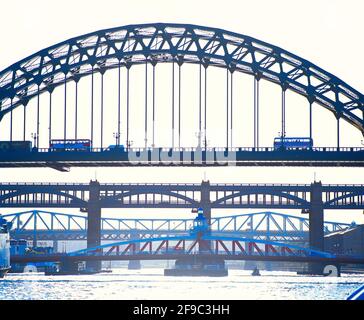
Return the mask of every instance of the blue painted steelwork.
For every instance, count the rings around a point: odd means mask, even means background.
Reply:
[[[64,254],[32,255],[18,255],[12,256],[12,263],[41,262],[60,262],[64,264],[74,263],[84,261],[96,266],[103,260],[111,261],[114,260],[146,260],[177,259],[188,256],[203,257],[219,257],[224,259],[235,260],[285,261],[300,262],[311,262],[352,263],[356,264],[364,262],[364,256],[341,256],[308,247],[301,246],[274,241],[268,239],[262,240],[238,236],[227,236],[211,235],[210,230],[207,223],[206,212],[201,210],[197,218],[194,219],[193,227],[187,235],[167,236],[162,236],[146,239],[134,238],[122,241],[114,242],[110,244],[98,245]]]
[[[264,147],[224,148],[215,147],[209,148],[202,147],[180,148],[176,149],[168,148],[120,148],[109,147],[103,148],[92,148],[81,152],[73,150],[54,150],[50,148],[35,148],[31,151],[20,152],[3,152],[0,161],[0,167],[42,167],[47,166],[62,171],[67,171],[70,167],[101,166],[144,166],[171,167],[182,166],[188,167],[211,166],[226,166],[230,165],[241,166],[255,166],[259,165],[270,166],[329,166],[360,167],[364,166],[364,147],[314,147],[309,149],[293,148],[281,150],[274,147]]]
[[[364,300],[364,285],[360,287],[353,292],[347,299],[348,300]]]
[[[313,187],[309,184],[210,184],[207,189],[210,195],[209,207],[224,209],[230,208],[267,209],[301,209],[308,210],[310,206],[310,194]],[[102,208],[193,208],[200,207],[202,184],[195,184],[99,184],[100,196],[99,203]],[[86,208],[89,199],[90,185],[81,183],[0,183],[0,206],[4,208],[30,207],[35,208],[48,208],[52,207],[63,208]],[[364,209],[364,185],[322,185],[321,189],[323,205],[323,209]]]
[[[338,118],[343,118],[363,132],[363,108],[364,98],[362,94],[338,78],[306,60],[275,46],[251,37],[215,28],[184,24],[155,23],[151,24],[131,25],[98,31],[70,39],[40,51],[8,67],[0,73],[0,102],[2,106],[0,117],[22,104],[26,104],[29,100],[43,92],[52,90],[68,81],[78,79],[93,72],[103,73],[106,69],[117,68],[121,65],[128,67],[137,64],[169,62],[197,63],[206,66],[216,66],[253,75],[258,79],[264,79],[281,85],[284,89],[288,89],[307,97],[312,102],[316,102],[336,114]]]
[[[198,211],[198,216],[193,220],[193,224],[189,231],[190,234],[192,235],[196,235],[199,233],[204,233],[210,230],[210,226],[209,226],[208,222],[203,213],[203,209],[199,208]]]
[[[10,267],[10,237],[9,233],[12,226],[12,223],[7,221],[1,214],[0,216],[0,278],[3,278],[5,274],[9,271]]]
[[[212,217],[210,228],[212,235],[238,235],[242,237],[258,239],[269,239],[277,241],[304,242],[308,241],[309,220],[306,218],[272,212],[264,212],[216,217]],[[35,210],[3,215],[7,220],[12,222],[14,227],[11,232],[12,239],[24,239],[31,241],[35,239],[39,241],[49,240],[53,241],[64,240],[86,240],[87,230],[87,216]],[[111,218],[101,218],[101,240],[116,240],[127,239],[137,232],[143,238],[157,237],[163,235],[187,234],[193,224],[194,219],[133,219]],[[327,234],[355,226],[351,224],[325,221],[324,226],[324,233]]]
[[[178,166],[263,165],[275,166],[280,165],[303,166],[307,165],[326,166],[364,166],[364,148],[340,148],[340,120],[344,119],[364,134],[364,95],[338,78],[306,60],[275,46],[251,37],[219,29],[187,24],[152,23],[126,26],[98,31],[70,39],[40,51],[12,65],[0,72],[0,122],[6,114],[11,113],[10,140],[13,136],[13,109],[24,105],[23,139],[26,140],[26,106],[32,98],[37,98],[37,128],[34,137],[34,152],[12,153],[6,152],[0,159],[0,167],[37,167],[47,166],[63,171],[72,166]],[[312,143],[312,103],[317,103],[332,112],[337,120],[337,148],[308,148],[311,150],[293,150],[287,147],[285,153],[273,146],[259,147],[259,83],[262,79],[278,84],[282,90],[282,137],[286,137],[285,98],[287,89],[304,96],[310,104],[310,139]],[[172,67],[172,98],[175,97],[175,64],[178,64],[178,116],[181,116],[181,68],[184,63],[200,64],[199,91],[199,116],[198,151],[191,148],[180,149],[182,136],[178,136],[178,150],[175,145],[175,131],[181,132],[181,117],[178,118],[178,129],[175,128],[176,116],[174,98],[172,100],[172,142],[169,149],[155,148],[155,68],[158,63],[170,63]],[[50,94],[49,109],[49,140],[52,140],[52,93],[57,86],[64,86],[64,107],[63,140],[67,141],[67,83],[73,81],[76,86],[75,117],[75,140],[78,135],[78,83],[80,79],[91,74],[90,150],[79,154],[73,147],[61,152],[56,148],[41,148],[39,143],[40,95],[46,92]],[[104,147],[104,73],[110,69],[118,69],[118,110],[116,145],[120,145],[121,125],[121,113],[120,72],[121,66],[127,70],[127,85],[126,148],[116,153]],[[254,148],[233,148],[233,72],[241,72],[254,76]],[[211,66],[225,68],[227,84],[226,125],[226,147],[220,148],[207,146],[207,69]],[[145,148],[139,151],[144,156],[136,160],[131,156],[130,125],[129,73],[131,66],[145,64],[145,95],[144,134]],[[100,74],[101,99],[100,136],[100,146],[95,146],[94,116],[94,76],[96,72]],[[148,149],[148,65],[153,66],[153,144]],[[204,121],[202,117],[202,98],[204,94]],[[230,157],[222,164],[220,160],[229,153]],[[173,151],[173,161],[166,161]],[[204,69],[204,81],[202,81],[202,65]]]
[[[143,253],[153,255],[161,253],[168,254],[191,254],[197,245],[201,245],[194,234],[190,235],[184,236],[161,237],[149,239],[134,239],[102,245],[96,247],[83,249],[68,253],[69,256],[102,255],[117,255],[130,254],[137,255]],[[210,249],[211,253],[226,255],[235,255],[231,249],[234,242],[240,244],[239,248],[235,254],[253,255],[270,255],[268,254],[279,255],[290,254],[296,256],[315,256],[334,259],[335,255],[330,253],[314,250],[310,248],[272,241],[237,237],[227,237],[203,235],[200,240],[215,242],[215,245]],[[244,248],[246,244],[251,244],[247,253]],[[284,250],[280,252],[272,247],[274,246]],[[219,243],[224,250],[218,250]],[[264,249],[256,245],[265,245]],[[128,251],[129,248],[133,248],[131,252]],[[183,250],[175,248],[181,248],[182,245]],[[135,244],[141,244],[138,246]]]

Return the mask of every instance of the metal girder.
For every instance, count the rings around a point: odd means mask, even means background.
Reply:
[[[256,213],[217,217],[211,217],[211,231],[213,235],[228,236],[242,236],[257,239],[265,239],[289,241],[306,241],[308,236],[309,222],[307,218],[282,214],[268,211]],[[12,238],[31,240],[35,238],[39,240],[86,240],[87,217],[78,215],[36,210],[3,215],[3,217],[14,224],[11,232]],[[145,238],[156,237],[171,234],[188,234],[194,218],[186,219],[171,218],[167,219],[143,219],[101,218],[102,240],[111,240],[128,238],[135,232]],[[324,234],[350,228],[350,224],[326,221],[324,225]]]
[[[212,244],[207,254],[234,255],[259,255],[264,256],[271,255],[275,256],[280,255],[284,256],[288,255],[293,256],[311,256],[332,258],[336,257],[331,253],[314,250],[310,248],[274,241],[237,237],[210,236],[204,235],[200,239],[196,239],[194,236],[188,235],[176,236],[161,237],[150,239],[132,239],[79,250],[67,254],[71,257],[78,256],[101,256],[136,255],[143,254],[147,255],[170,254],[193,254],[193,250],[202,245],[203,241],[207,240]],[[240,250],[231,251],[227,248],[234,248],[234,243],[239,243]],[[245,244],[248,245],[248,250],[244,250]],[[221,245],[224,250],[219,250],[219,244]]]
[[[211,208],[244,208],[309,209],[310,205],[310,194],[312,186],[307,184],[209,184]],[[113,184],[100,184],[100,207],[105,208],[195,208],[201,206],[201,184],[126,184],[117,183]],[[54,207],[85,208],[89,199],[90,184],[54,183],[13,183],[7,184],[3,182],[0,186],[0,207],[6,207],[10,208],[19,207],[46,208]],[[323,209],[364,209],[364,185],[322,185]]]
[[[77,81],[82,77],[95,72],[101,72],[121,66],[129,68],[133,65],[147,62],[153,64],[168,62],[189,63],[201,64],[205,67],[212,66],[227,68],[232,72],[236,71],[253,75],[258,79],[264,79],[279,84],[283,90],[288,89],[307,97],[310,103],[315,102],[333,112],[337,118],[343,118],[364,133],[363,113],[364,109],[364,95],[343,81],[310,62],[283,49],[251,37],[220,29],[186,24],[153,23],[149,24],[131,25],[98,31],[70,39],[40,51],[8,67],[0,73],[0,119],[17,106],[26,104],[39,93],[51,91],[56,87],[72,80]]]

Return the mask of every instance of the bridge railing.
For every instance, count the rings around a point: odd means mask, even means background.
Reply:
[[[113,149],[108,148],[110,147],[102,148],[96,147],[85,150],[67,149],[57,149],[57,150],[50,148],[33,148],[31,152],[46,153],[75,152],[81,152],[79,153],[90,152],[99,153],[103,152],[108,153],[121,153],[126,154],[130,152],[131,153],[159,152],[174,152],[178,153],[183,152],[252,152],[287,152],[291,151],[310,152],[364,152],[364,147],[323,147],[301,148],[277,149],[273,147],[234,147],[230,148],[222,147],[213,147],[203,148],[194,147],[172,148],[135,148]]]
[[[230,187],[228,186],[234,187],[238,186],[241,187],[245,187],[249,186],[254,187],[292,187],[290,186],[297,187],[295,186],[304,187],[309,187],[311,184],[302,184],[294,183],[290,184],[278,183],[211,183],[210,186],[212,191],[214,191],[214,188],[223,186]],[[164,186],[168,187],[179,186],[189,186],[196,187],[196,189],[200,190],[201,184],[195,183],[135,183],[100,183],[100,187],[107,186],[122,186],[126,189],[131,186],[137,187],[144,186]],[[0,182],[0,186],[65,186],[76,186],[89,187],[89,183],[71,183],[67,182],[63,183],[55,182],[56,183],[36,182]],[[322,188],[349,187],[364,187],[364,184],[329,184],[331,185],[322,184]]]

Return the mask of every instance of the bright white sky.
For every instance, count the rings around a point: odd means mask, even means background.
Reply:
[[[14,0],[5,2],[1,5],[2,13],[0,24],[2,47],[0,51],[0,71],[15,62],[44,48],[72,37],[101,29],[132,24],[155,22],[166,22],[187,23],[220,28],[251,36],[283,48],[310,61],[345,81],[359,91],[364,92],[364,84],[363,80],[364,66],[362,55],[364,51],[364,44],[361,40],[363,27],[362,22],[364,2],[355,0],[310,0],[304,1],[280,0],[272,1],[266,0],[254,1],[234,0],[218,1],[207,0],[193,1],[158,0],[120,1],[109,0],[99,1],[70,1],[54,2],[42,0],[24,1]],[[340,168],[211,168],[207,169],[169,168],[161,169],[155,168],[79,169],[73,168],[70,173],[62,173],[48,169],[0,169],[1,181],[19,181],[86,182],[95,177],[102,182],[200,182],[205,174],[211,182],[230,183],[309,183],[313,181],[314,175],[324,183],[363,183],[364,169]],[[326,128],[336,128],[331,116],[317,109],[316,128],[318,144],[336,145],[334,140]],[[364,222],[363,213],[328,212],[324,218],[331,220]],[[294,110],[287,107],[287,130],[293,133],[301,124],[301,118]],[[348,127],[344,133],[345,143],[359,146],[362,136]],[[278,95],[267,85],[265,101],[266,107],[270,102],[279,106]],[[269,146],[277,132],[275,128],[263,141]],[[293,105],[304,105],[304,101],[288,97]],[[264,127],[269,127],[271,114],[267,112],[267,118],[262,120]],[[182,213],[178,210],[178,215],[189,216],[189,212]],[[146,216],[142,212],[138,211],[135,216]],[[153,215],[166,214],[153,210]]]

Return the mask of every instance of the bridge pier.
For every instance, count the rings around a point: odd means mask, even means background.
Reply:
[[[201,186],[201,195],[200,206],[203,210],[204,217],[207,219],[207,222],[210,227],[211,223],[211,210],[210,191],[210,181],[202,181]]]
[[[202,208],[204,217],[205,217],[209,226],[211,225],[211,211],[210,188],[210,181],[202,181],[201,186],[201,194],[200,207]]]
[[[200,206],[203,210],[203,214],[207,222],[208,228],[208,230],[204,233],[210,234],[211,226],[211,210],[210,189],[210,181],[202,181],[201,186],[201,195]],[[211,248],[211,243],[208,241],[201,241],[200,252]]]
[[[322,182],[314,182],[311,186],[310,196],[311,202],[309,213],[309,242],[310,248],[315,250],[324,251],[324,213],[322,197]],[[315,274],[322,275],[323,273],[324,265],[321,263],[309,263],[309,274]]]
[[[58,253],[58,240],[54,240],[53,243],[53,251],[54,253]]]
[[[66,274],[78,274],[79,272],[79,264],[76,262],[72,262],[67,259],[63,259],[60,264],[60,272]]]
[[[128,266],[128,270],[140,270],[141,268],[141,261],[139,260],[129,260]],[[136,232],[134,232],[130,234],[130,239],[132,240],[136,240],[140,239],[140,234]],[[136,243],[135,246],[135,250],[138,251],[140,250],[140,243]]]
[[[100,194],[100,185],[98,181],[90,181],[89,198],[87,210],[88,214],[87,235],[87,248],[90,248],[100,246],[101,242],[101,217]],[[101,261],[88,261],[86,264],[86,268],[91,270],[100,271],[101,269]]]

